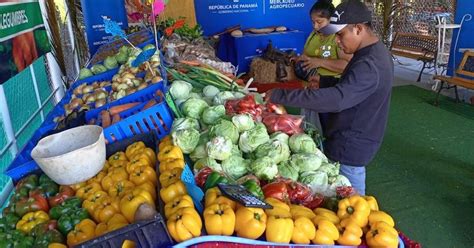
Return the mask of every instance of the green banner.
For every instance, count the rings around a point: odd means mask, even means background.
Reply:
[[[49,41],[44,26],[40,7],[37,0],[24,0],[20,2],[0,0],[0,85],[21,71],[25,69],[38,58],[50,51]]]

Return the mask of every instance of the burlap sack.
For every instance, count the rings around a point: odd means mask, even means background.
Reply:
[[[265,60],[259,57],[257,57],[252,60],[250,67],[250,76],[253,77],[255,82],[260,83],[269,83],[282,82],[293,81],[297,79],[294,69],[292,66],[283,65],[285,69],[286,73],[286,77],[280,79],[277,74],[277,64],[267,60]]]

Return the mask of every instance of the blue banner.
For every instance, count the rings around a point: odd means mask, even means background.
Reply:
[[[92,56],[100,46],[108,42],[112,36],[106,33],[105,30],[102,16],[106,16],[120,25],[122,29],[126,29],[128,26],[127,17],[126,13],[124,0],[81,0],[82,8],[83,10],[84,22],[86,29],[89,51]]]
[[[260,28],[272,26],[285,26],[291,30],[300,30],[308,34],[311,32],[312,28],[309,12],[316,0],[195,0],[196,17],[198,22],[203,28],[205,35],[211,35],[223,31],[228,28],[240,24],[242,29],[253,28]]]

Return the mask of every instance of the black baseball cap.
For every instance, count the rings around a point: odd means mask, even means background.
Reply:
[[[324,34],[333,34],[338,32],[349,24],[367,23],[372,21],[372,15],[366,5],[359,0],[348,0],[344,1],[336,7],[335,12],[330,19],[330,24],[320,30]]]

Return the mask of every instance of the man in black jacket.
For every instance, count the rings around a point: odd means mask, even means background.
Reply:
[[[325,151],[328,158],[341,163],[340,173],[348,178],[355,189],[361,194],[365,195],[365,180],[366,174],[365,167],[373,158],[381,145],[387,122],[393,76],[393,63],[389,51],[378,38],[371,28],[371,14],[365,5],[358,0],[348,0],[338,6],[335,13],[331,18],[330,24],[321,31],[326,34],[335,33],[338,44],[345,53],[354,55],[343,73],[338,83],[332,86],[318,89],[291,90],[277,89],[268,92],[267,96],[272,102],[294,107],[311,109],[321,113],[328,113],[324,124],[325,146]]]

